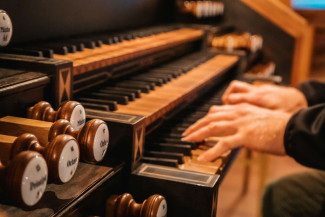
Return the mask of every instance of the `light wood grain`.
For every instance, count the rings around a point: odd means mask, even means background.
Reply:
[[[13,142],[17,139],[15,138],[17,137],[11,136],[0,134],[0,161],[5,164],[7,164],[10,160],[10,154]]]
[[[7,117],[0,118],[0,133],[3,134],[15,136],[19,136],[24,133],[29,133],[34,134],[42,145],[46,145],[48,142],[48,134],[51,127],[53,123],[49,122],[31,119],[22,118],[9,116],[5,116]]]

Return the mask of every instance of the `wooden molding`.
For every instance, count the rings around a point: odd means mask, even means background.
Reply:
[[[282,2],[277,0],[240,0],[244,3],[250,7],[258,13],[263,16],[269,20],[295,39],[295,42],[293,64],[291,72],[291,84],[295,86],[307,79],[309,75],[313,44],[314,29],[308,22],[307,20],[298,14],[289,7]]]

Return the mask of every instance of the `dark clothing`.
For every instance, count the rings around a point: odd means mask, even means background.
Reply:
[[[300,85],[299,89],[303,92],[308,102],[309,107],[301,110],[292,117],[288,123],[286,129],[284,139],[285,148],[288,155],[292,157],[298,162],[306,166],[315,168],[325,170],[325,84],[317,82],[311,81],[310,82],[306,82]]]
[[[325,130],[325,83],[311,82],[302,83],[299,88],[304,94],[308,102],[308,108],[300,110],[290,119],[287,125],[284,138],[286,153],[300,163],[309,167],[317,168],[322,170],[317,170],[311,169],[303,173],[290,175],[268,185],[265,190],[263,197],[262,213],[264,217],[321,217],[325,216]]]
[[[298,89],[304,94],[307,100],[308,104],[308,106],[313,106],[317,104],[325,103],[325,83],[318,82],[314,81],[307,81],[309,82],[305,82],[299,85]]]
[[[268,185],[264,191],[262,209],[263,217],[325,217],[325,171],[310,169],[310,170],[300,173],[287,176],[276,181]]]

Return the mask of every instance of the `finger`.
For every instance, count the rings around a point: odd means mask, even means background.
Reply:
[[[234,93],[229,95],[227,100],[227,104],[238,104],[246,102],[247,103],[252,103],[253,99],[250,94],[246,93]]]
[[[218,143],[207,151],[200,155],[198,158],[199,161],[212,161],[226,153],[235,148],[239,147],[238,137],[236,136],[229,136],[231,137],[221,138]]]
[[[188,135],[190,134],[195,131],[196,131],[200,128],[201,128],[211,123],[211,122],[220,121],[228,121],[233,120],[236,118],[232,111],[223,111],[221,112],[209,114],[204,117],[200,119],[195,123],[185,130],[185,132],[181,135],[184,136]]]
[[[236,123],[234,122],[225,121],[222,121],[218,122],[212,122],[207,125],[192,132],[192,133],[187,135],[186,137],[182,138],[182,141],[199,142],[203,141],[205,138],[215,136],[225,136],[233,134],[237,131],[236,128]]]
[[[224,93],[222,97],[222,101],[224,104],[228,104],[227,103],[228,98],[231,93],[246,93],[251,91],[253,87],[252,85],[245,82],[237,81],[232,81],[229,86]]]
[[[212,114],[213,113],[227,111],[232,110],[235,108],[232,106],[227,105],[223,105],[217,106],[218,105],[214,105],[210,107],[208,114]]]
[[[217,112],[219,110],[219,106],[220,108],[221,106],[214,105],[210,107],[208,113],[206,114],[209,114]]]

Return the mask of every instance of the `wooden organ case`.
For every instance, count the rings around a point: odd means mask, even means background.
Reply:
[[[169,216],[216,216],[217,200],[222,200],[222,195],[218,195],[218,188],[238,149],[210,163],[197,162],[194,158],[211,145],[180,142],[181,132],[207,112],[210,105],[221,104],[220,97],[231,80],[248,78],[242,74],[258,65],[266,65],[270,62],[276,65],[275,76],[267,76],[262,79],[270,80],[279,75],[282,83],[296,85],[307,77],[311,47],[312,30],[303,19],[274,1],[253,1],[239,0],[209,1],[210,8],[214,2],[223,6],[218,13],[205,9],[207,1],[191,1],[202,8],[184,12],[183,7],[190,2],[175,0],[158,0],[114,1],[110,0],[80,1],[33,1],[2,1],[0,8],[8,12],[12,20],[14,32],[10,45],[0,49],[0,100],[3,105],[0,109],[1,117],[9,115],[26,117],[27,109],[42,100],[50,101],[56,110],[64,101],[73,99],[81,103],[86,109],[87,119],[103,119],[109,127],[110,142],[105,159],[99,164],[80,163],[75,175],[70,182],[61,185],[49,183],[41,200],[36,206],[20,208],[12,205],[0,190],[0,215],[11,216],[105,216],[105,200],[114,195],[130,192],[137,201],[143,201],[151,195],[160,194],[166,198]],[[263,49],[255,52],[244,49],[223,49],[210,47],[211,38],[233,33],[241,33],[246,31],[262,36],[264,41]],[[272,8],[272,13],[267,9]]]

